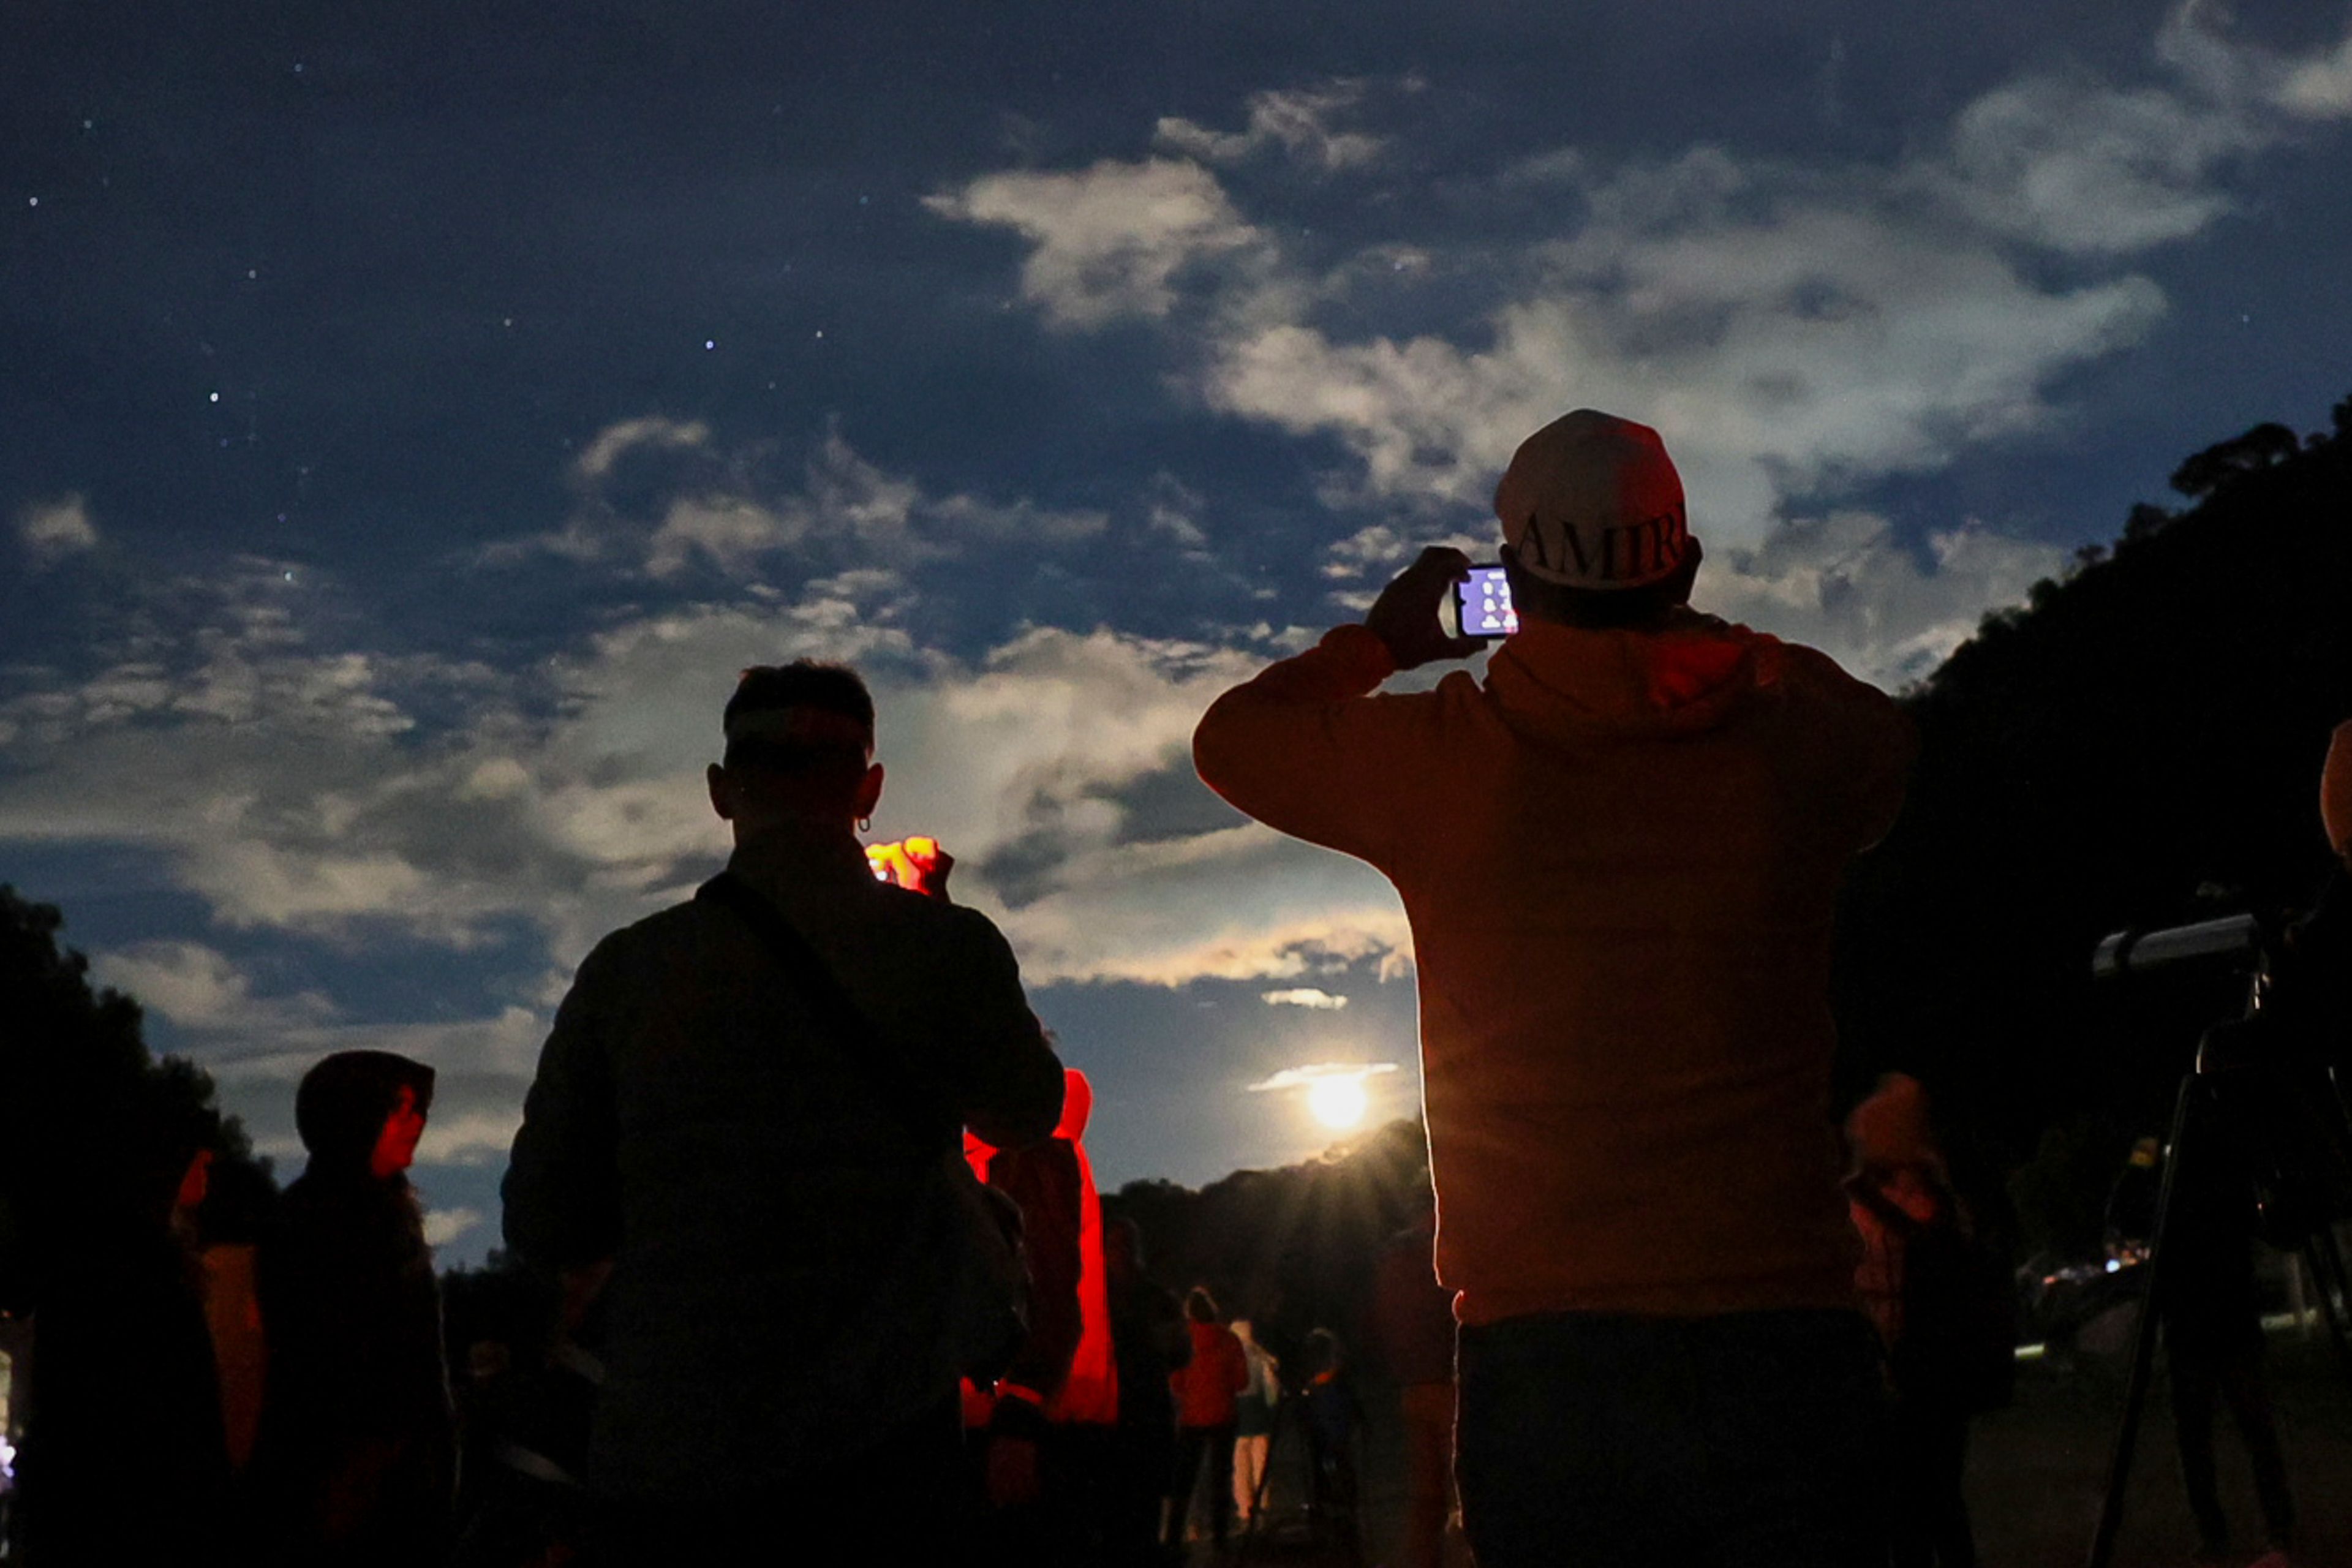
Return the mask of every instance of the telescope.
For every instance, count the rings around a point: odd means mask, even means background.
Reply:
[[[2100,941],[2092,958],[2093,976],[2108,981],[2200,959],[2236,959],[2248,983],[2242,1015],[2207,1029],[2179,1093],[2146,1268],[2147,1282],[2102,1510],[2088,1561],[2089,1568],[2108,1568],[2121,1524],[2133,1451],[2150,1378],[2156,1322],[2181,1291],[2194,1297],[2203,1281],[2177,1285],[2164,1259],[2180,1170],[2214,1159],[2246,1187],[2253,1209],[2242,1247],[2250,1245],[2257,1227],[2274,1226],[2273,1244],[2299,1247],[2315,1285],[2330,1338],[2347,1367],[2352,1367],[2352,1279],[2334,1227],[2352,1190],[2352,1115],[2337,1069],[2324,1052],[2331,1025],[2326,1007],[2302,994],[2302,1011],[2276,1012],[2274,999],[2294,1005],[2313,973],[2310,959],[2287,946],[2288,922],[2269,923],[2243,912],[2168,928],[2117,931]],[[2207,1126],[2221,1133],[2215,1150],[2187,1153]],[[2292,960],[2297,968],[2274,998],[2273,964]]]
[[[2194,923],[2150,931],[2128,930],[2109,934],[2098,943],[2091,961],[2094,976],[2101,980],[2117,978],[2196,958],[2244,954],[2261,955],[2266,949],[2263,924],[2251,913],[2242,913]]]

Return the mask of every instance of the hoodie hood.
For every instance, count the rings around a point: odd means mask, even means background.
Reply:
[[[1685,608],[1656,630],[1589,629],[1530,621],[1491,659],[1486,683],[1502,702],[1511,725],[1541,740],[1588,739],[1595,735],[1664,736],[1706,731],[1724,724],[1780,681],[1782,645],[1769,636]]]
[[[1078,1068],[1066,1068],[1066,1086],[1062,1117],[1054,1135],[1076,1142],[1082,1139],[1091,1112],[1093,1098],[1090,1083]]]
[[[417,1112],[428,1111],[436,1077],[434,1068],[397,1054],[371,1049],[334,1053],[316,1064],[300,1081],[296,1102],[297,1129],[316,1169],[364,1169],[403,1086],[412,1089]]]

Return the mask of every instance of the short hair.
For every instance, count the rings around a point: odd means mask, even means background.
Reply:
[[[1213,1296],[1205,1286],[1194,1286],[1188,1294],[1184,1303],[1184,1311],[1187,1318],[1193,1322],[1207,1323],[1215,1322],[1218,1313],[1218,1308]]]
[[[860,675],[845,665],[801,658],[786,665],[753,667],[743,670],[721,716],[727,740],[723,764],[797,775],[865,769],[872,756],[876,725],[874,700]],[[765,714],[794,715],[795,722],[761,724],[751,721]]]

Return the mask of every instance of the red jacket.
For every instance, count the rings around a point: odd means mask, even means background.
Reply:
[[[1237,1396],[1249,1382],[1246,1354],[1238,1338],[1221,1324],[1188,1322],[1193,1353],[1189,1364],[1171,1374],[1171,1385],[1176,1400],[1179,1425],[1187,1427],[1211,1427],[1233,1425],[1238,1419]]]

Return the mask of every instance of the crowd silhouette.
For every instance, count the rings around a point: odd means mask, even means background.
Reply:
[[[1402,1563],[1677,1563],[1967,1568],[1976,1555],[1962,1484],[1970,1420],[2007,1398],[2015,1338],[2007,1215],[1953,1155],[1951,1117],[1914,1077],[1885,1078],[1834,1133],[1830,956],[1843,872],[1896,820],[1916,742],[1902,710],[1818,654],[1697,615],[1688,604],[1703,555],[1656,433],[1583,409],[1529,437],[1496,491],[1505,567],[1524,627],[1480,680],[1376,699],[1391,673],[1473,651],[1438,614],[1467,557],[1427,551],[1353,624],[1218,699],[1194,741],[1202,778],[1250,816],[1372,863],[1400,889],[1419,939],[1430,1192],[1366,1269],[1366,1309],[1344,1328],[1187,1279],[1181,1299],[1147,1268],[1145,1226],[1097,1194],[1085,1142],[1093,1094],[1029,1009],[1012,948],[989,920],[950,898],[953,857],[931,839],[861,845],[884,784],[873,700],[854,670],[812,660],[745,671],[726,704],[708,793],[736,849],[695,899],[610,935],[583,960],[540,1060],[503,1192],[514,1298],[500,1327],[446,1349],[444,1301],[408,1173],[434,1109],[434,1068],[387,1051],[339,1051],[311,1065],[293,1095],[306,1166],[275,1202],[204,1083],[142,1061],[129,1018],[55,948],[56,916],[5,895],[26,1027],[106,1042],[5,1110],[5,1308],[26,1440],[4,1502],[8,1560],[43,1568],[143,1562],[367,1568],[724,1561],[751,1551],[830,1560],[1123,1566],[1246,1551],[1294,1500],[1304,1536],[1332,1561],[1363,1561],[1364,1340],[1405,1441]],[[2296,1514],[2260,1385],[2249,1193],[2219,1180],[2199,1189],[2178,1243],[2210,1289],[2164,1303],[2181,1456],[2205,1551],[2224,1550],[2210,1428],[2226,1400],[2252,1453],[2272,1562],[2292,1550]],[[2339,979],[2344,863],[2352,854],[2352,722],[2336,730],[2319,793],[2336,882],[2304,934],[2306,969]],[[2288,458],[2272,437],[2185,469],[2184,492],[2208,496]],[[109,1153],[48,1202],[28,1201],[68,1136],[103,1123]],[[1271,1484],[1286,1436],[1300,1459],[1295,1500]]]

